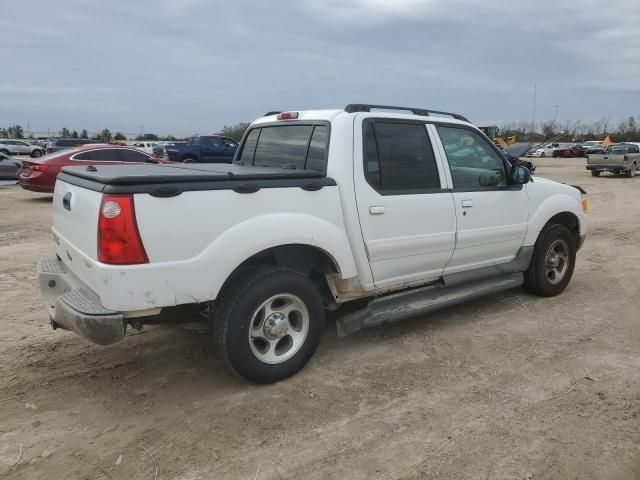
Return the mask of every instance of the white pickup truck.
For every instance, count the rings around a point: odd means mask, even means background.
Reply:
[[[195,306],[205,308],[213,325],[215,348],[230,369],[251,382],[266,383],[286,378],[301,369],[313,355],[323,330],[325,311],[361,298],[360,306],[337,319],[337,333],[344,336],[364,327],[391,322],[478,297],[523,285],[528,291],[548,297],[562,293],[572,277],[577,252],[586,236],[586,198],[579,188],[535,177],[522,165],[512,165],[480,130],[460,115],[419,109],[353,104],[344,109],[272,113],[255,121],[247,130],[232,164],[212,164],[69,167],[59,174],[53,200],[53,235],[57,255],[38,262],[41,288],[53,327],[71,330],[100,345],[122,341],[128,328],[189,317]]]

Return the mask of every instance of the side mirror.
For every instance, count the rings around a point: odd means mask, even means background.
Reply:
[[[513,165],[510,172],[510,182],[513,184],[525,184],[530,182],[531,178],[531,173],[529,169],[522,165]]]

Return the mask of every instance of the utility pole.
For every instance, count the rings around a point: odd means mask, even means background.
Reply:
[[[555,107],[554,122],[553,120],[554,133],[556,133],[556,124],[557,120],[558,110],[559,105],[557,104],[556,103]]]
[[[532,120],[531,129],[530,142],[533,143],[533,138],[535,126],[536,103],[536,95],[537,85],[538,84],[534,83],[533,98],[533,109]]]

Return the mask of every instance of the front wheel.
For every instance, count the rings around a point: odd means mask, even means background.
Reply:
[[[571,279],[574,270],[577,247],[575,238],[565,226],[557,224],[546,226],[539,236],[534,248],[534,252],[529,266],[525,274],[524,289],[541,296],[556,296],[564,291]]]
[[[38,158],[42,156],[43,154],[44,153],[40,150],[35,150],[31,153],[31,157],[34,158]]]
[[[324,327],[324,309],[322,297],[313,282],[301,273],[287,268],[275,266],[260,266],[243,270],[230,280],[221,295],[216,310],[214,321],[214,338],[216,349],[229,369],[250,382],[262,384],[277,382],[295,374],[308,362],[317,348]]]

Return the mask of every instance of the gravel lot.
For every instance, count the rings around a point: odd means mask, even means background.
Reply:
[[[530,296],[517,289],[409,321],[361,332],[338,340],[331,321],[316,356],[300,374],[276,385],[256,387],[229,376],[213,358],[208,334],[183,328],[148,328],[111,347],[97,347],[66,331],[52,331],[39,297],[35,267],[38,256],[53,253],[49,232],[51,197],[29,193],[16,186],[0,187],[0,477],[29,479],[153,479],[157,463],[157,479],[460,479],[640,479],[640,317],[638,310],[640,275],[640,178],[591,177],[584,168],[584,159],[541,159],[536,174],[585,187],[590,197],[590,225],[585,247],[580,251],[573,281],[563,296],[547,299]]]

